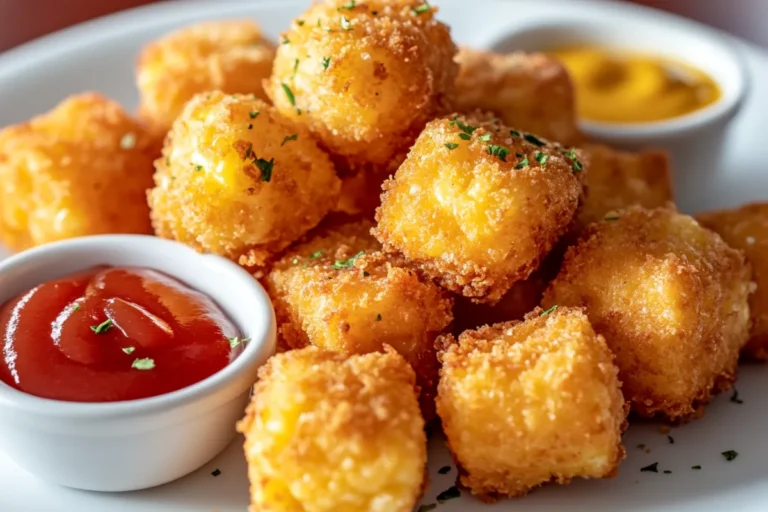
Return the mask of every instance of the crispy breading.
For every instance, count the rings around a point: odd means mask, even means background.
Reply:
[[[275,59],[273,73],[265,87],[276,107],[284,114],[307,126],[336,158],[336,162],[342,172],[351,172],[370,165],[386,167],[397,153],[406,151],[427,121],[445,112],[453,89],[457,66],[453,60],[456,50],[447,27],[434,18],[435,8],[418,8],[426,4],[421,0],[369,0],[357,3],[346,0],[329,0],[312,6],[298,18],[284,34]]]
[[[295,248],[278,261],[264,280],[274,303],[280,335],[285,345],[298,348],[311,344],[323,348],[349,354],[359,354],[382,350],[388,345],[398,351],[414,368],[421,391],[421,403],[426,420],[434,418],[434,400],[438,368],[434,345],[435,338],[448,327],[452,319],[452,301],[438,286],[420,276],[414,271],[400,267],[394,258],[377,251],[378,242],[359,233],[371,229],[368,220],[341,227]]]
[[[757,360],[768,360],[768,202],[750,203],[737,208],[699,214],[695,217],[704,226],[718,233],[730,247],[743,251],[751,264],[753,272],[753,280],[756,284],[756,289],[750,298],[749,304],[752,324],[748,343],[742,348],[742,354]]]
[[[417,403],[414,373],[404,359],[393,351],[347,357],[338,353],[310,347],[273,356],[261,370],[246,417],[238,424],[238,430],[246,435],[245,450],[251,487],[251,512],[411,512],[421,494],[425,482],[426,444],[424,425]]]
[[[10,249],[19,250],[58,240],[88,235],[122,233],[152,233],[144,191],[152,185],[153,162],[160,152],[161,141],[150,134],[145,127],[131,118],[116,102],[94,93],[85,93],[67,98],[49,112],[24,123],[0,130],[0,240]]]
[[[406,160],[392,179],[385,182],[381,206],[377,209],[375,234],[387,252],[401,253],[415,265],[433,277],[445,288],[480,302],[496,303],[516,281],[527,279],[573,222],[583,188],[581,180],[586,171],[586,164],[578,151],[547,143],[533,135],[512,130],[497,122],[483,120],[477,116],[451,116],[430,122],[414,144]]]
[[[456,80],[456,108],[465,111],[477,109],[494,111],[506,125],[534,133],[565,145],[580,145],[584,138],[577,125],[577,120],[574,89],[566,68],[554,58],[538,53],[519,53],[503,54],[461,48],[456,57],[459,67],[459,73]]]
[[[158,235],[178,240],[200,250],[220,254],[248,266],[264,265],[272,257],[317,224],[337,202],[340,184],[330,160],[306,129],[281,115],[277,110],[252,96],[228,95],[218,91],[196,95],[187,105],[168,136],[162,157],[156,161],[155,187],[149,194],[153,225]]]
[[[735,379],[739,351],[748,339],[749,317],[748,296],[752,289],[749,265],[739,252],[727,246],[718,235],[702,227],[692,218],[669,208],[646,209],[634,207],[616,213],[612,219],[593,224],[585,230],[578,244],[569,248],[560,272],[545,293],[542,306],[583,306],[596,331],[604,336],[616,356],[626,398],[632,401],[633,409],[642,416],[662,415],[672,420],[685,420],[702,414],[711,394],[729,388]]]
[[[143,48],[138,60],[136,71],[136,81],[140,94],[139,115],[161,132],[167,132],[176,118],[180,115],[185,104],[196,94],[213,90],[220,90],[226,93],[253,94],[264,100],[268,99],[262,87],[262,81],[270,76],[275,50],[274,45],[264,39],[260,28],[252,20],[218,20],[198,23],[173,32],[151,42]]]
[[[627,412],[613,357],[602,336],[596,335],[584,313],[576,308],[558,308],[548,312],[538,309],[527,316],[524,322],[511,321],[464,332],[457,341],[450,335],[439,338],[441,368],[437,406],[450,449],[459,468],[459,482],[485,501],[493,501],[504,496],[520,496],[546,482],[567,483],[573,478],[600,478],[614,476],[625,452],[621,443]]]

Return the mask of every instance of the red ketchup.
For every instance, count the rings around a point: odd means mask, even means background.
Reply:
[[[150,269],[98,267],[75,275],[42,284],[24,293],[0,307],[0,348],[2,352],[0,379],[12,387],[36,396],[58,400],[84,402],[105,402],[130,400],[161,395],[196,383],[223,369],[243,351],[243,341],[236,327],[213,301],[205,295],[162,273]]]

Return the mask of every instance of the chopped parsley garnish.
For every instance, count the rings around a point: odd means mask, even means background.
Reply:
[[[486,134],[484,135],[480,136],[479,135],[478,140],[485,142],[487,142],[491,140],[491,134]]]
[[[456,126],[463,132],[468,135],[470,135],[478,128],[466,124],[460,121],[456,115],[449,123],[450,126]]]
[[[294,141],[298,139],[298,133],[296,133],[289,136],[284,137],[283,141],[281,142],[281,146],[285,145],[286,143],[290,141]]]
[[[349,20],[344,16],[342,16],[341,19],[340,23],[341,29],[347,31],[352,30],[351,24]]]
[[[305,21],[303,20],[297,20],[298,27],[299,26],[303,26],[305,23]]]
[[[135,147],[136,142],[136,138],[135,134],[131,133],[127,133],[120,139],[120,145],[121,149],[131,149]]]
[[[132,364],[130,368],[141,370],[150,370],[155,368],[155,363],[153,359],[149,358],[144,358],[140,359],[135,359]]]
[[[620,217],[615,215],[609,215],[611,216],[607,216],[602,220],[609,221],[615,221],[620,219]]]
[[[514,137],[521,137],[521,133],[515,130],[510,130],[510,134]]]
[[[666,474],[670,474],[673,472],[670,470],[664,470],[663,473]]]
[[[95,326],[90,326],[90,328],[93,332],[97,334],[101,334],[105,332],[111,328],[112,326],[112,319],[108,319],[106,320],[100,324]]]
[[[261,174],[261,181],[268,182],[271,180],[274,164],[274,157],[268,161],[262,158],[257,158],[254,162]]]
[[[338,260],[333,263],[332,268],[336,270],[346,268],[350,268],[354,267],[354,264],[357,259],[365,253],[364,249],[346,260],[340,261]]]
[[[453,499],[461,497],[461,492],[456,486],[452,486],[439,494],[435,499],[440,503]]]
[[[131,347],[133,346],[129,347],[126,347],[121,349],[124,353],[129,355],[131,354],[135,351],[135,347]]]
[[[492,144],[487,147],[487,152],[491,155],[496,157],[503,162],[506,162],[506,157],[509,155],[510,151],[509,149],[503,146],[497,145],[492,145]]]
[[[283,44],[290,44],[290,40],[284,37],[282,41],[280,42]]]
[[[459,136],[462,140],[469,140],[471,139],[471,135],[467,133],[460,133]]]
[[[377,314],[376,319],[376,321],[380,321],[382,320],[382,316],[381,314]]]
[[[524,140],[539,147],[545,146],[545,142],[544,142],[536,136],[532,134],[526,132],[523,136]]]
[[[434,503],[422,505],[418,508],[417,512],[428,512],[433,510],[437,508],[437,504]]]
[[[458,146],[458,144],[456,143],[445,143],[445,147],[449,149],[450,150],[456,149]]]
[[[539,151],[537,151],[534,156],[535,160],[539,163],[542,168],[544,168],[549,158],[549,155]]]
[[[543,311],[538,315],[540,316],[544,316],[549,314],[552,313],[557,310],[558,306],[559,305],[553,305],[553,306]]]
[[[439,474],[446,474],[450,472],[451,468],[450,466],[442,466],[438,471]]]
[[[420,13],[428,12],[430,9],[429,3],[425,2],[424,3],[416,7],[412,7],[412,11],[417,15],[422,14]]]
[[[571,161],[573,173],[577,173],[583,171],[583,165],[579,159],[577,158],[575,148],[572,148],[568,151],[564,151],[561,153],[565,156]]]
[[[328,69],[331,59],[331,57],[323,57],[322,62],[323,69],[326,70]]]
[[[667,437],[668,439],[669,444],[674,444],[675,442],[673,437],[668,435]]]
[[[292,71],[293,75],[295,75],[297,71],[300,60],[297,58],[295,60],[294,58],[294,63]]]
[[[195,170],[195,171],[199,172],[202,171],[203,167],[203,166],[198,164],[194,166]]]
[[[516,157],[518,158],[522,158],[522,160],[518,162],[515,166],[515,169],[522,169],[528,166],[529,164],[528,156],[520,153],[516,153]]]
[[[651,472],[658,473],[658,461],[654,463],[649,465],[641,468],[640,471],[643,472]]]
[[[351,10],[355,8],[356,4],[355,0],[349,0],[347,4],[342,5],[341,7],[348,10]]]
[[[210,474],[215,477],[219,476],[221,473],[221,471],[217,468]]]
[[[237,336],[232,338],[227,338],[229,342],[231,348],[235,348],[241,344],[245,344],[251,340],[248,338],[241,338]]]
[[[310,254],[310,258],[315,259],[319,258],[321,257],[323,252],[321,249]]]
[[[737,451],[732,450],[728,450],[721,453],[721,454],[726,460],[727,461],[731,461],[735,459],[739,455]]]
[[[82,308],[81,307],[80,304],[75,304],[73,307],[73,311],[77,311]]]
[[[248,113],[250,114],[249,115],[250,119],[255,119],[260,113],[260,111],[252,111]]]
[[[739,395],[738,390],[734,389],[734,391],[731,397],[730,396],[730,401],[737,404],[744,404],[743,400],[739,398]]]
[[[699,465],[694,465],[696,466],[692,466],[691,469],[696,470],[701,470],[702,467]]]
[[[290,87],[283,83],[282,82],[281,86],[290,104],[295,107],[296,104],[295,97]]]
[[[251,130],[253,128],[253,124],[250,124],[249,122],[248,126],[248,130]]]

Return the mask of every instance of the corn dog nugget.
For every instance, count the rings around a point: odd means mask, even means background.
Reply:
[[[198,95],[189,103],[169,134],[162,158],[156,161],[155,187],[149,194],[153,225],[158,235],[180,241],[200,250],[220,254],[247,266],[261,265],[317,224],[336,203],[341,185],[329,158],[319,147],[306,129],[281,115],[272,107],[253,97],[212,92]]]
[[[602,336],[596,335],[586,317],[579,309],[557,308],[549,311],[537,310],[527,316],[524,322],[511,321],[463,333],[456,341],[451,335],[439,338],[441,369],[437,407],[450,448],[459,469],[459,482],[485,501],[522,495],[547,482],[567,483],[573,478],[601,478],[613,476],[625,454],[621,441],[627,413],[612,355]]]
[[[245,450],[251,487],[251,512],[283,512],[292,511],[315,512],[411,512],[421,494],[425,479],[426,439],[423,420],[419,411],[413,371],[403,358],[392,351],[347,357],[338,353],[310,347],[273,356],[261,370],[246,417],[237,426],[245,436]]]
[[[702,414],[711,394],[729,388],[735,378],[739,351],[747,341],[749,325],[748,297],[752,289],[749,266],[739,252],[727,246],[718,235],[702,227],[692,218],[667,208],[649,210],[633,207],[619,212],[612,218],[592,225],[586,229],[577,245],[569,248],[559,274],[549,286],[543,298],[543,307],[559,306],[583,306],[596,331],[604,336],[615,354],[626,397],[640,416],[662,415],[671,420],[685,420]]]
[[[460,69],[456,81],[456,107],[464,112],[477,109],[494,111],[504,124],[534,133],[565,145],[580,145],[583,141],[583,136],[578,128],[574,89],[567,71],[559,61],[546,55],[537,53],[524,53],[500,54],[463,48],[455,55]]]
[[[152,230],[144,191],[152,185],[153,161],[160,153],[161,141],[150,134],[145,127],[131,118],[116,102],[94,93],[86,93],[71,97],[58,104],[54,109],[27,122],[0,130],[0,241],[11,249],[19,251],[33,246],[64,239],[90,235],[125,233],[149,234]]]
[[[272,76],[266,85],[267,92],[277,108],[285,115],[307,126],[335,157],[343,171],[353,171],[370,165],[387,166],[398,152],[405,152],[428,120],[444,112],[446,103],[453,89],[457,66],[452,60],[456,50],[447,27],[434,18],[434,10],[421,0],[370,0],[366,1],[329,0],[312,6],[298,18],[284,34],[276,55]]]
[[[427,125],[394,177],[385,183],[381,206],[377,209],[375,234],[387,252],[400,253],[439,282],[445,288],[480,302],[497,302],[514,282],[527,278],[572,224],[582,190],[581,176],[585,170],[580,153],[547,143],[532,134],[518,132],[495,122],[484,121],[477,117],[456,116],[434,120]]]
[[[413,366],[421,392],[421,405],[425,417],[428,421],[434,417],[434,397],[437,381],[438,363],[434,346],[435,338],[448,327],[452,319],[452,302],[438,286],[420,277],[412,270],[401,268],[396,260],[378,251],[378,242],[359,235],[357,231],[369,230],[371,224],[367,221],[346,225],[297,247],[277,262],[266,278],[267,289],[274,302],[280,333],[286,344],[297,349],[309,344],[347,354],[359,354],[383,350],[388,345],[395,349]]]
[[[703,226],[716,232],[732,247],[744,252],[752,267],[756,289],[749,302],[752,324],[749,342],[742,348],[742,353],[756,360],[768,360],[768,202],[748,204],[738,208],[700,214],[695,217]]]
[[[137,66],[136,80],[140,95],[139,115],[152,124],[158,131],[167,132],[173,122],[181,113],[186,102],[196,94],[213,90],[220,90],[226,93],[254,94],[261,99],[267,99],[262,86],[262,81],[270,76],[275,51],[274,46],[263,38],[261,30],[254,22],[247,20],[225,20],[199,23],[180,29],[150,43],[142,49]]]

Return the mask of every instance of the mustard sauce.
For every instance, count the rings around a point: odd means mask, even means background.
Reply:
[[[657,56],[617,51],[606,48],[586,46],[572,46],[553,50],[548,53],[562,62],[569,72],[576,90],[577,110],[580,118],[593,121],[617,123],[642,123],[667,120],[694,112],[714,103],[721,97],[721,91],[717,83],[705,73],[687,64]]]

